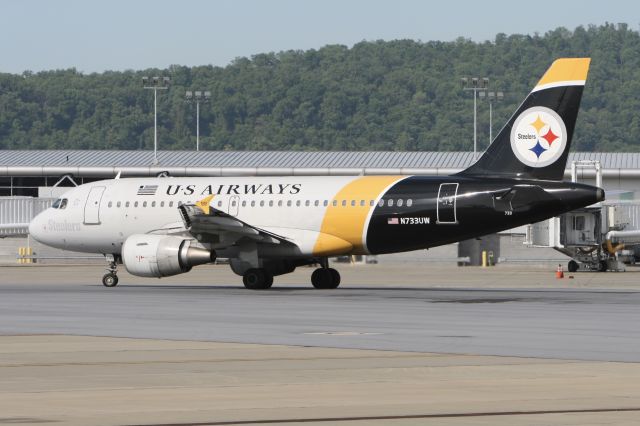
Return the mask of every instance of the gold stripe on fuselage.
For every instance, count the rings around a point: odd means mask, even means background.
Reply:
[[[383,191],[391,185],[407,176],[365,176],[356,179],[344,186],[333,198],[338,203],[335,207],[332,202],[327,208],[321,227],[319,236],[314,247],[314,255],[325,256],[349,253],[356,254],[365,254],[364,229],[369,213],[376,207],[370,205],[370,200],[377,200]],[[363,200],[365,205],[360,205]],[[347,203],[343,207],[343,201]]]

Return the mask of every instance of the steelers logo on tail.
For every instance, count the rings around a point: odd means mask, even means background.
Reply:
[[[537,168],[548,166],[558,160],[562,155],[565,149],[567,141],[567,132],[564,122],[556,112],[548,108],[537,106],[528,109],[522,112],[515,121],[511,133],[511,147],[517,158],[525,165]]]

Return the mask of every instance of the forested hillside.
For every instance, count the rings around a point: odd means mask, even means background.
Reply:
[[[505,91],[505,101],[494,104],[494,135],[553,60],[563,56],[592,56],[591,69],[579,115],[573,150],[588,151],[640,151],[640,34],[623,24],[569,30],[560,28],[542,35],[497,35],[494,41],[478,43],[461,38],[453,42],[399,40],[387,42],[361,42],[350,48],[335,44],[315,50],[261,54],[248,58],[239,58],[226,67],[201,66],[192,68],[176,65],[168,69],[82,74],[72,69],[16,75],[0,73],[0,149],[147,149],[153,146],[153,92],[142,89],[141,76],[168,75],[172,80],[169,92],[159,92],[159,145],[161,149],[195,149],[195,105],[185,104],[185,90],[211,90],[212,102],[201,106],[201,148],[209,150],[472,150],[472,94],[461,90],[460,77],[490,77],[490,89]],[[488,136],[488,105],[486,99],[478,102],[480,148],[486,147]]]

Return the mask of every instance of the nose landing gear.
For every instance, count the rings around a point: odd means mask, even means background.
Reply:
[[[105,257],[108,263],[107,269],[107,273],[102,277],[102,282],[105,287],[114,287],[118,284],[117,267],[117,263],[114,255],[106,254]]]

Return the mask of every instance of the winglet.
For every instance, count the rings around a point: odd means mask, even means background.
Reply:
[[[204,213],[208,215],[210,211],[210,203],[214,196],[215,195],[210,195],[196,202],[196,206],[201,209]]]

